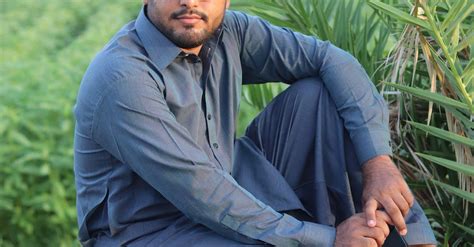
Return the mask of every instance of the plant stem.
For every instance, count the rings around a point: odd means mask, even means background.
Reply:
[[[448,62],[456,82],[456,83],[464,98],[464,100],[469,107],[469,111],[472,116],[473,110],[472,100],[470,96],[467,92],[465,87],[459,74],[455,66],[454,59],[451,57],[447,47],[435,23],[431,12],[428,6],[423,2],[421,2],[421,6],[422,6],[426,14],[429,23],[440,47],[443,51]]]

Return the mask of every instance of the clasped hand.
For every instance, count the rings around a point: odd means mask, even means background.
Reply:
[[[401,235],[406,235],[407,233],[405,218],[414,202],[414,198],[412,194],[398,169],[393,163],[389,156],[383,155],[374,158],[368,161],[363,165],[364,187],[363,194],[364,212],[351,217],[342,223],[337,227],[336,242],[336,246],[381,246],[390,232],[387,224],[394,225]],[[382,211],[377,209],[384,209]]]

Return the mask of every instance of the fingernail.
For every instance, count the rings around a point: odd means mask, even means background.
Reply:
[[[400,231],[400,235],[405,236],[407,234],[407,230],[406,229],[402,229],[404,230]]]
[[[368,223],[369,226],[375,226],[376,222],[373,220],[369,220]]]

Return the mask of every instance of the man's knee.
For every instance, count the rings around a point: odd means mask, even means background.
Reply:
[[[294,103],[298,103],[299,106],[308,107],[316,107],[321,97],[330,97],[326,89],[323,84],[322,80],[318,77],[310,77],[312,78],[307,78],[299,80],[291,84],[291,85],[284,93],[288,97],[294,99]]]
[[[289,88],[287,89],[288,91],[293,93],[297,93],[303,96],[310,96],[314,97],[316,93],[317,95],[321,90],[325,90],[323,83],[323,81],[318,77],[310,77],[293,82]]]

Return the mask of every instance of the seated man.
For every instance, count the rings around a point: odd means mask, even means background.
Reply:
[[[389,226],[393,224],[408,244],[436,244],[426,218],[390,158],[389,134],[385,104],[364,71],[352,56],[328,43],[285,29],[273,26],[258,18],[227,10],[229,0],[144,0],[144,6],[137,19],[123,27],[90,64],[81,84],[75,109],[75,171],[79,228],[79,239],[84,246],[229,246],[238,245],[321,246],[381,246],[390,233]],[[273,100],[249,126],[244,137],[235,140],[235,130],[242,83],[261,83],[267,81],[282,81],[292,85]]]

